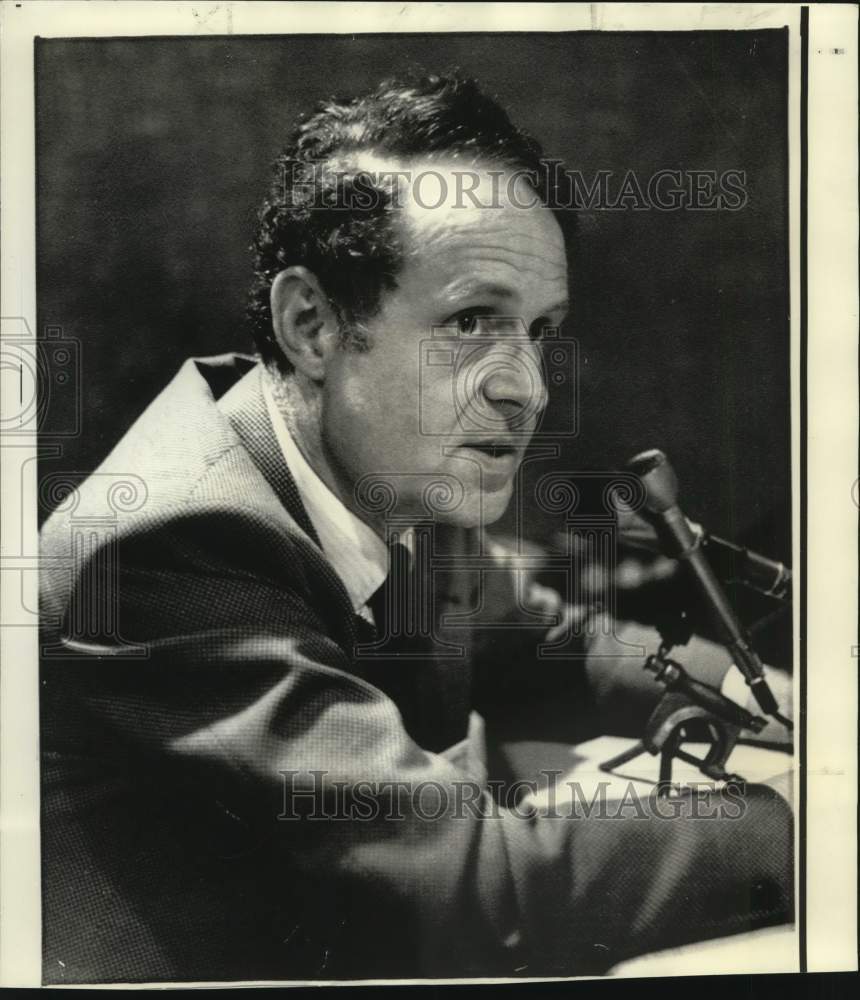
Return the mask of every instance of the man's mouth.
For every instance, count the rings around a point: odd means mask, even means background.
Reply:
[[[478,441],[474,442],[465,442],[461,447],[480,452],[485,455],[492,458],[503,458],[509,456],[515,456],[519,451],[518,447],[510,443],[496,443],[489,441]]]
[[[520,446],[509,441],[476,440],[463,442],[458,448],[458,452],[465,458],[481,467],[483,487],[495,490],[513,478],[520,463],[523,451]]]

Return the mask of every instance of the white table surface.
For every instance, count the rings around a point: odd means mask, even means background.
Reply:
[[[546,803],[546,792],[539,790],[548,783],[543,771],[562,771],[556,782],[557,801],[562,800],[569,781],[575,781],[585,794],[592,794],[602,782],[608,798],[622,798],[632,783],[645,797],[658,782],[660,758],[646,753],[630,761],[611,774],[601,771],[598,765],[633,745],[637,741],[621,737],[603,736],[576,745],[534,741],[519,741],[505,745],[505,757],[518,777],[536,782],[539,792],[530,797],[537,807]],[[779,791],[789,803],[793,803],[793,758],[783,751],[743,745],[735,748],[728,761],[728,769],[738,774],[749,782],[767,784]],[[713,782],[692,765],[675,759],[672,771],[672,782],[719,787],[721,783]],[[696,756],[703,757],[707,749],[706,744],[688,743],[682,749]]]

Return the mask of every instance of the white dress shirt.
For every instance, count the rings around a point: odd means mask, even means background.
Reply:
[[[281,450],[311,522],[318,536],[323,552],[342,580],[356,612],[373,624],[373,615],[368,605],[369,599],[383,583],[389,571],[389,552],[385,543],[374,530],[345,506],[313,469],[298,447],[275,401],[268,376],[263,377],[263,389],[268,410]]]

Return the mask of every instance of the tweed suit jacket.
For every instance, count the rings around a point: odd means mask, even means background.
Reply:
[[[43,527],[41,702],[44,972],[46,982],[311,979],[512,974],[527,967],[541,974],[584,969],[576,942],[592,945],[581,903],[585,869],[575,863],[574,824],[488,808],[489,819],[456,808],[466,786],[473,800],[487,805],[485,753],[473,709],[481,700],[478,668],[463,667],[461,680],[434,701],[432,679],[411,687],[410,676],[354,657],[355,645],[375,638],[323,554],[276,442],[260,389],[260,367],[251,359],[232,355],[188,362],[106,460]],[[603,663],[597,696],[590,671],[496,673],[483,702],[488,725],[518,725],[553,684],[566,721],[614,698],[629,674]],[[430,822],[409,806],[392,820],[378,788],[441,788],[448,806]],[[105,487],[131,473],[146,485],[146,502],[104,521]],[[606,868],[610,845],[602,835],[577,833],[591,871]],[[470,737],[450,749],[445,741],[468,730]],[[457,725],[445,729],[448,708]],[[94,604],[110,612],[85,614]]]

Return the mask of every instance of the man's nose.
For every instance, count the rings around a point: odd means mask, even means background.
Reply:
[[[535,344],[526,348],[508,349],[503,352],[495,352],[491,358],[486,359],[480,382],[480,392],[487,405],[502,417],[511,428],[533,423],[547,405],[548,398],[539,349]]]

